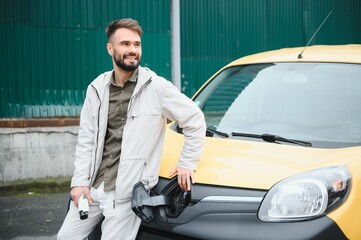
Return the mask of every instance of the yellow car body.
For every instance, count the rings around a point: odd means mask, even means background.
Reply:
[[[301,172],[328,166],[345,165],[350,169],[352,176],[352,189],[346,202],[336,210],[327,215],[336,222],[346,235],[348,239],[361,239],[361,231],[360,227],[361,221],[361,152],[361,146],[351,148],[326,150],[322,149],[306,149],[295,146],[275,145],[264,143],[251,142],[235,140],[213,139],[207,139],[206,144],[199,167],[196,173],[196,183],[214,185],[245,188],[256,189],[269,189],[276,183],[286,178]],[[169,178],[169,171],[177,162],[177,156],[173,153],[178,153],[181,149],[183,140],[183,136],[169,130],[166,137],[166,142],[171,144],[167,145],[162,162],[160,176],[165,178]]]
[[[357,127],[341,126],[350,128],[353,139],[357,139],[349,146],[333,147],[318,146],[306,147],[293,144],[277,144],[273,142],[257,141],[253,139],[241,138],[206,137],[206,142],[199,166],[196,172],[196,186],[201,185],[220,188],[225,187],[233,189],[255,189],[267,192],[278,183],[293,176],[314,170],[330,167],[345,166],[351,174],[349,190],[345,199],[334,209],[320,216],[329,218],[335,223],[347,239],[361,239],[361,149],[360,132]],[[361,45],[353,45],[325,46],[314,46],[295,48],[289,48],[266,52],[244,57],[232,62],[221,69],[205,83],[195,95],[194,100],[208,86],[210,82],[224,70],[236,66],[247,66],[268,63],[334,63],[358,65],[361,67]],[[170,123],[166,133],[164,152],[161,165],[160,178],[169,181],[169,172],[177,163],[183,143],[183,134],[174,130],[174,123]],[[274,239],[266,237],[269,233],[265,232],[257,237],[246,237],[240,233],[239,239]],[[173,232],[166,228],[158,227],[163,223],[148,226],[148,227]],[[190,235],[183,239],[203,238],[199,235]],[[288,221],[282,221],[279,225],[283,224],[287,229]],[[307,219],[301,219],[301,223],[307,222]],[[299,236],[294,239],[308,239]],[[361,73],[358,80],[361,83]],[[360,97],[361,93],[355,93]],[[298,55],[303,51],[302,56]],[[301,78],[296,81],[303,81]],[[262,233],[262,228],[258,229]],[[359,106],[361,110],[361,101]]]

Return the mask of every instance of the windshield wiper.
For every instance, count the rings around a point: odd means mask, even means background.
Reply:
[[[311,147],[313,145],[309,142],[303,141],[290,139],[275,135],[269,134],[254,134],[242,133],[232,132],[231,135],[234,136],[246,137],[255,138],[259,138],[267,142],[276,143],[280,141],[282,142],[286,142],[295,144],[307,147]]]
[[[223,132],[212,129],[208,127],[206,130],[206,136],[214,137],[212,136],[215,134],[219,136],[224,138],[224,137],[228,138],[229,136],[228,134]]]

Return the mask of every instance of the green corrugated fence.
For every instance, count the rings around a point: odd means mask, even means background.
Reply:
[[[112,68],[111,60],[106,51],[106,40],[104,29],[108,22],[117,18],[130,17],[137,19],[144,29],[142,66],[147,66],[171,81],[171,45],[170,26],[172,0],[0,0],[0,46],[1,50],[0,67],[0,118],[74,117],[79,115],[87,86],[97,75]],[[182,91],[190,97],[213,73],[230,61],[249,54],[272,49],[305,45],[329,12],[333,12],[311,44],[336,44],[361,43],[361,1],[355,0],[180,0],[181,56]]]

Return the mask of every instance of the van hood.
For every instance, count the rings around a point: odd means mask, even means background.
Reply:
[[[296,174],[323,167],[330,166],[346,165],[351,161],[361,158],[361,148],[357,147],[336,149],[323,149],[293,145],[279,144],[264,142],[237,140],[220,138],[207,138],[203,153],[196,173],[196,183],[234,187],[269,190],[276,183],[286,178]],[[159,176],[169,178],[169,171],[176,166],[181,149],[183,145],[183,135],[177,133],[167,128],[164,150]]]

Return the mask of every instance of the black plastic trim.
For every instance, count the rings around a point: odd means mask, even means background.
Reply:
[[[146,225],[142,225],[138,233],[139,239],[144,240],[170,240],[174,239],[187,240],[199,239],[216,240],[244,240],[242,239],[251,240],[325,240],[345,240],[347,239],[338,226],[329,218],[325,217],[310,221],[286,223],[268,223],[260,222],[255,215],[251,214],[247,215],[227,213],[229,214],[211,214],[201,216],[185,224],[177,225],[167,231],[159,229],[159,224],[169,224],[167,223],[161,223],[152,226]]]

